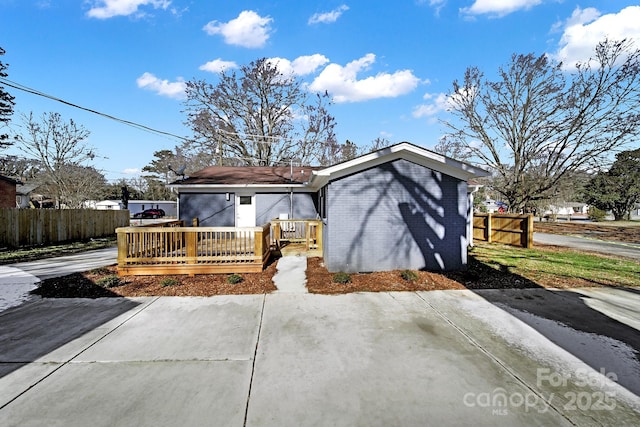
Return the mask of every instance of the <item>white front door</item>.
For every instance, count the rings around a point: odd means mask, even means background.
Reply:
[[[235,199],[235,210],[236,214],[235,223],[236,227],[256,227],[256,217],[255,194],[236,194]]]

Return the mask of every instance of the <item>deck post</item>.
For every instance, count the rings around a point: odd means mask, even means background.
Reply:
[[[493,214],[489,213],[488,214],[485,220],[486,220],[486,224],[485,228],[486,232],[486,241],[491,244],[492,238],[492,215]]]
[[[116,228],[117,240],[117,246],[118,250],[117,261],[118,265],[121,266],[125,265],[125,261],[128,255],[127,235],[125,230],[121,228]]]

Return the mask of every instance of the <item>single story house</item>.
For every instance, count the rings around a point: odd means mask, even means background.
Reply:
[[[91,208],[98,210],[120,210],[124,209],[124,207],[123,203],[119,200],[104,200],[97,202],[93,202]]]
[[[17,208],[17,197],[16,188],[19,182],[9,177],[0,174],[0,208]]]
[[[382,271],[397,269],[454,270],[465,268],[467,261],[467,248],[471,240],[472,196],[467,181],[473,177],[486,176],[487,172],[472,165],[449,158],[410,143],[404,142],[328,167],[208,167],[169,185],[178,195],[178,217],[186,222],[198,217],[201,226],[250,226],[263,225],[276,218],[307,219],[323,219],[323,259],[329,271],[359,272]]]

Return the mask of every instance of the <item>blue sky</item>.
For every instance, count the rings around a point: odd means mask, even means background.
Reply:
[[[300,76],[311,90],[330,92],[335,102],[330,111],[337,120],[336,134],[340,143],[348,139],[362,146],[381,136],[393,142],[408,141],[431,149],[445,130],[438,120],[447,118],[446,96],[454,79],[462,79],[468,66],[477,66],[490,77],[516,53],[547,53],[570,64],[588,58],[597,42],[604,38],[632,38],[640,46],[640,2],[617,0],[583,1],[561,0],[472,0],[322,1],[278,0],[269,1],[121,0],[0,0],[0,45],[7,53],[0,60],[9,64],[9,80],[78,105],[176,135],[189,136],[182,104],[184,82],[196,78],[216,83],[219,69],[243,65],[262,57],[273,58],[280,66]],[[38,96],[7,88],[17,101],[12,126],[19,130],[21,113],[58,112],[91,130],[90,143],[99,153],[93,164],[111,180],[134,177],[153,159],[153,151],[174,148],[180,141],[148,132]]]

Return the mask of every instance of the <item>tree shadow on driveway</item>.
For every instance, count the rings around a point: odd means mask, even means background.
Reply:
[[[84,298],[54,299],[47,298],[14,307],[0,313],[0,379],[27,364],[41,359],[46,362],[59,363],[67,362],[83,350],[84,346],[76,348],[72,346],[51,357],[46,356],[141,304],[138,302],[123,298],[106,298],[88,299]]]
[[[497,271],[470,257],[469,271],[449,273],[449,277],[460,282],[479,296],[531,327],[551,342],[578,358],[596,371],[615,375],[619,384],[640,397],[640,331],[636,328],[640,321],[640,295],[636,289],[607,286],[594,282],[594,288],[557,289],[545,288],[526,278],[509,272],[509,266],[501,266]]]

